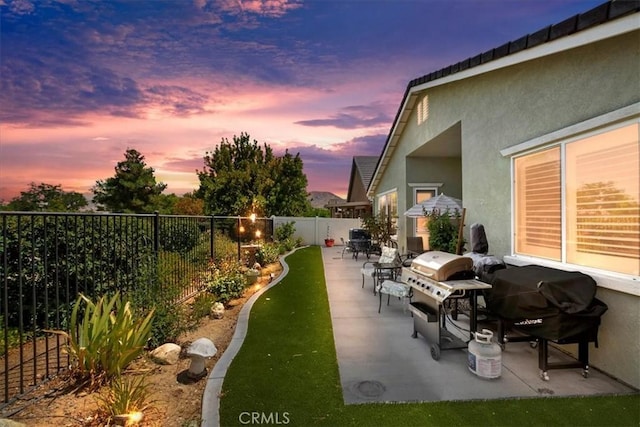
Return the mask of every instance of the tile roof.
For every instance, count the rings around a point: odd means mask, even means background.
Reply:
[[[496,60],[558,39],[634,13],[640,12],[640,0],[610,0],[585,12],[575,15],[556,24],[553,24],[492,49],[412,80],[408,84],[386,140],[385,145],[374,169],[373,174],[366,188],[368,192],[372,191],[370,187],[376,179],[376,175],[379,167],[384,166],[382,162],[396,127],[399,122],[405,103],[414,87]]]
[[[640,11],[640,0],[612,0],[583,13],[575,15],[556,24],[545,27],[539,30],[497,47],[436,71],[430,73],[410,81],[406,90],[407,94],[411,88],[491,61],[525,50],[592,27],[608,21],[613,20],[627,14]]]
[[[354,162],[354,166],[359,170],[363,185],[365,189],[367,189],[372,178],[377,164],[378,158],[377,156],[354,156],[353,160]]]
[[[350,174],[347,198],[347,202],[353,202],[354,194],[358,194],[360,189],[356,180],[356,175],[360,175],[360,181],[359,183],[364,191],[366,193],[375,172],[379,156],[354,156],[352,160],[352,165]]]

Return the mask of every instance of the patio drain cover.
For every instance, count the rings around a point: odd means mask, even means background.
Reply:
[[[383,394],[385,390],[385,386],[381,383],[377,381],[361,381],[356,384],[356,389],[357,393],[365,397],[370,398],[374,398],[379,396]]]

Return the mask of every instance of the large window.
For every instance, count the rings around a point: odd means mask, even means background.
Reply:
[[[378,209],[377,214],[381,214],[390,219],[390,222],[395,229],[397,226],[398,212],[397,191],[393,190],[382,194],[378,196]]]
[[[640,157],[639,126],[637,122],[626,126],[610,129],[592,136],[565,142],[546,149],[522,156],[514,159],[515,199],[515,253],[636,276],[640,275]]]

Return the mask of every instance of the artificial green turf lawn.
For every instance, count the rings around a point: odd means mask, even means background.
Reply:
[[[220,405],[221,426],[265,424],[300,426],[318,425],[341,426],[634,426],[640,425],[640,395],[573,398],[553,398],[399,404],[377,404],[345,405],[343,401],[334,343],[320,247],[316,246],[299,250],[285,258],[290,270],[281,282],[263,294],[252,308],[247,336],[240,351],[232,363],[225,377]]]

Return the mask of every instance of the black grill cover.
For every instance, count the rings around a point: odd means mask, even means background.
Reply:
[[[492,281],[492,289],[485,293],[487,309],[504,319],[511,320],[516,328],[524,330],[529,334],[552,340],[565,339],[593,329],[597,331],[601,316],[607,309],[607,305],[595,298],[596,284],[591,277],[579,272],[569,272],[541,266],[532,265],[529,266],[509,268],[496,271]]]
[[[369,240],[372,238],[371,237],[368,231],[363,229],[350,229],[349,232],[349,240]]]

